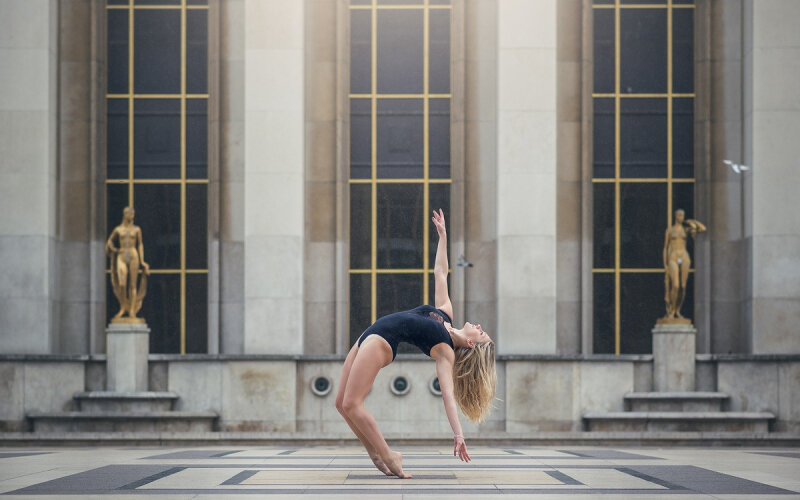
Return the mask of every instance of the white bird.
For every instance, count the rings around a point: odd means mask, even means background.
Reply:
[[[750,167],[749,167],[745,165],[741,165],[733,162],[729,160],[723,160],[723,164],[724,163],[730,167],[735,173],[740,174],[745,171],[750,170]]]
[[[465,259],[464,255],[463,254],[459,256],[459,257],[456,264],[458,267],[473,267],[473,264]]]

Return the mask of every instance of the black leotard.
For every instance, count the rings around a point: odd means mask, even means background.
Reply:
[[[416,346],[425,354],[429,356],[431,348],[440,343],[447,343],[452,348],[453,344],[449,333],[444,325],[444,320],[452,325],[452,320],[446,313],[429,305],[423,305],[414,309],[395,313],[379,318],[375,323],[366,329],[358,339],[359,347],[367,336],[375,334],[380,336],[386,340],[392,348],[393,360],[396,356],[399,342],[405,342]]]

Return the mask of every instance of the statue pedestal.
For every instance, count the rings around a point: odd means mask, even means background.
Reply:
[[[689,320],[667,320],[658,322],[653,330],[654,388],[655,392],[686,392],[695,390],[695,374],[696,330]]]
[[[106,387],[108,391],[123,392],[142,392],[148,390],[148,368],[149,336],[150,330],[146,323],[142,322],[110,323],[106,330],[107,360]]]

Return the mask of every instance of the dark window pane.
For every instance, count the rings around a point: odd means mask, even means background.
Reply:
[[[354,344],[360,335],[371,323],[371,276],[368,274],[350,274],[350,345]]]
[[[422,268],[423,262],[423,216],[422,212],[423,204],[423,188],[421,184],[378,184],[378,214],[377,227],[378,235],[377,262],[378,268],[391,269]]]
[[[421,93],[423,89],[423,10],[379,10],[377,23],[378,25],[377,40],[378,48],[377,75],[378,93]]]
[[[186,184],[186,265],[188,269],[208,269],[207,255],[208,239],[207,225],[208,215],[207,184]]]
[[[650,99],[630,98],[621,100],[620,146],[621,150],[620,158],[621,176],[629,178],[667,178],[667,99]]]
[[[368,99],[350,99],[350,178],[371,178],[371,101]]]
[[[666,9],[625,9],[620,13],[621,27],[621,72],[620,93],[663,93],[667,91],[667,28]]]
[[[682,4],[687,5],[694,4],[694,0],[672,0],[672,3],[675,4]]]
[[[371,269],[371,186],[364,184],[350,184],[350,269]]]
[[[693,21],[694,15],[694,9],[673,9],[673,92],[680,93],[689,93],[693,92],[694,64],[693,45],[694,25]]]
[[[593,278],[593,352],[599,354],[607,354],[615,352],[614,323],[614,275],[610,273],[594,273]]]
[[[690,98],[677,98],[673,100],[673,177],[678,178],[690,178],[694,177],[693,159],[694,155],[694,119],[693,110],[694,100]]]
[[[597,5],[609,4],[613,4],[615,0],[594,0],[594,2],[593,3]]]
[[[106,0],[106,3],[109,5],[128,5],[129,1],[130,0]]]
[[[186,353],[208,353],[208,285],[207,287],[208,277],[206,274],[186,274]]]
[[[186,87],[188,93],[206,93],[208,89],[208,10],[187,10],[186,57]]]
[[[421,178],[423,174],[423,104],[421,99],[380,99],[377,105],[377,152],[378,178]]]
[[[128,193],[128,184],[108,184],[106,190],[106,237],[108,237],[116,226],[121,224],[123,216],[123,209],[129,204]],[[109,259],[106,257],[106,269],[110,269]],[[118,246],[118,242],[115,242],[115,246]]]
[[[134,5],[181,5],[181,0],[134,0]]]
[[[186,99],[186,177],[192,179],[202,179],[207,178],[207,172],[208,152],[207,145],[208,141],[207,114],[207,99]]]
[[[614,185],[609,183],[594,183],[593,233],[594,243],[593,268],[610,268],[614,267]]]
[[[621,329],[620,350],[622,354],[647,354],[652,352],[652,329],[655,325],[657,319],[663,316],[665,312],[664,293],[664,275],[660,273],[644,274],[635,273],[621,274]]]
[[[128,99],[107,99],[107,179],[114,179],[128,178],[129,174],[128,169],[128,146],[129,134],[128,103]]]
[[[180,118],[180,101],[176,99],[135,99],[134,107],[134,177],[142,179],[169,178],[173,179],[180,178],[181,131]]]
[[[128,93],[129,65],[129,23],[127,10],[107,10],[108,19],[107,42],[107,62],[108,68],[107,81],[107,88],[109,93]]]
[[[377,277],[377,317],[381,317],[396,312],[415,308],[422,303],[422,274],[379,274]]]
[[[187,3],[189,5],[208,5],[208,0],[188,0]]]
[[[450,221],[451,214],[450,207],[451,188],[450,184],[429,184],[429,206],[431,210],[437,210],[441,208],[444,212],[446,221]],[[429,268],[433,269],[435,265],[435,258],[438,240],[438,234],[435,227],[432,222],[428,224],[429,228]],[[452,267],[455,263],[451,261],[450,266]],[[430,217],[433,214],[424,214]]]
[[[150,353],[180,353],[180,276],[176,274],[150,274],[148,278],[147,295],[144,299],[140,316],[144,317],[151,330],[150,337]]]
[[[136,10],[134,20],[134,88],[136,93],[175,93],[180,92],[180,39],[181,35],[179,10]]]
[[[615,156],[614,151],[615,143],[614,136],[615,132],[614,103],[614,99],[600,98],[595,98],[594,104],[593,145],[593,174],[595,178],[613,178],[615,174]]]
[[[369,93],[371,89],[371,10],[351,10],[350,67],[350,92],[355,93]]]
[[[696,217],[694,205],[694,183],[673,183],[673,224],[674,222],[674,210],[683,209],[685,214],[685,219],[693,219]],[[694,251],[695,245],[695,239],[691,238],[687,238],[686,247],[692,261],[692,267],[694,267],[694,261],[695,255]]]
[[[429,92],[434,93],[450,93],[450,10],[430,10],[429,17],[430,32],[429,73]]]
[[[141,227],[142,231],[146,262],[154,269],[180,269],[180,186],[175,184],[139,184],[134,187],[134,206],[136,210],[135,223]]]
[[[614,54],[614,11],[609,9],[595,9],[593,13],[594,15],[594,92],[599,93],[609,93],[614,92],[614,73],[615,69]]]
[[[620,191],[621,197],[621,249],[621,268],[663,268],[662,253],[667,217],[667,183],[631,183],[621,185]]]
[[[450,103],[449,99],[429,99],[429,130],[430,136],[429,151],[429,178],[450,178]]]

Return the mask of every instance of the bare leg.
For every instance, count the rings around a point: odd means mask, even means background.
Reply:
[[[680,283],[678,266],[676,262],[671,262],[669,265],[669,274],[671,287],[670,291],[669,318],[675,318],[676,314],[676,308],[678,297]]]
[[[130,289],[128,312],[129,317],[134,317],[135,315],[133,311],[134,309],[138,292],[137,285],[139,267],[139,258],[135,253],[134,256],[131,260],[130,265],[129,277]]]
[[[120,307],[120,311],[113,318],[121,318],[126,311],[126,297],[128,286],[127,278],[128,279],[127,269],[123,261],[118,257],[116,268],[117,273],[118,287],[117,292],[121,290]]]
[[[359,348],[356,343],[351,349],[346,358],[342,371],[335,404],[337,409],[366,450],[368,454],[378,470],[389,476],[394,475],[383,462],[375,449],[357,427],[350,419],[345,412],[343,408],[343,403],[345,391],[347,385],[349,374]]]
[[[394,474],[401,478],[410,478],[411,474],[406,474],[402,468],[402,455],[390,449],[378,427],[374,417],[364,408],[364,401],[373,384],[378,371],[392,361],[392,350],[385,340],[377,336],[373,336],[364,340],[357,353],[351,369],[342,404],[345,412],[358,429],[376,450],[383,461]]]
[[[680,312],[683,303],[685,299],[687,285],[689,272],[691,263],[687,257],[682,263],[680,267],[680,292],[676,307],[676,313],[678,318],[683,318]]]

